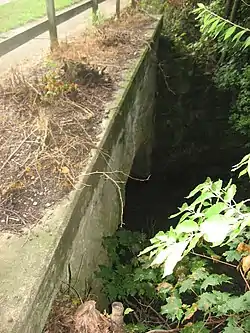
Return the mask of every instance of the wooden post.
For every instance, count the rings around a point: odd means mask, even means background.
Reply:
[[[116,16],[119,20],[120,16],[120,0],[116,0]]]
[[[98,12],[97,14],[98,10],[98,0],[92,0],[92,9],[93,19],[93,23],[96,23],[98,18]]]
[[[50,45],[52,51],[58,44],[57,29],[56,22],[55,7],[54,0],[46,0],[47,15],[48,19],[49,28],[50,40]]]

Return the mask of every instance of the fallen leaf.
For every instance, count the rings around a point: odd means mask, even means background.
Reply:
[[[61,173],[66,174],[70,173],[69,172],[69,168],[65,166],[64,165],[61,169]]]
[[[173,289],[173,287],[170,283],[166,282],[161,282],[163,283],[158,284],[156,290],[159,291],[162,289],[169,289],[169,290]]]
[[[250,255],[247,256],[242,258],[242,262],[241,266],[244,273],[245,275],[250,269]]]
[[[237,251],[240,252],[249,252],[250,254],[250,245],[246,244],[242,242],[237,246]]]

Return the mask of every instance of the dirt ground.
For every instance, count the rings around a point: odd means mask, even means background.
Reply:
[[[139,51],[148,43],[145,34],[154,19],[144,14],[127,8],[122,14],[120,20],[111,19],[82,34],[82,36],[61,45],[41,63],[30,69],[29,73],[11,72],[0,87],[0,119],[1,123],[0,142],[0,231],[19,233],[25,229],[31,228],[38,223],[45,209],[54,205],[66,194],[73,189],[86,162],[90,149],[95,148],[97,143],[97,136],[100,131],[100,126],[105,115],[105,104],[111,100],[121,81],[123,72],[129,67],[130,61],[138,56]]]

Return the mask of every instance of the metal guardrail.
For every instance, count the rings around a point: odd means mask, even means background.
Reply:
[[[32,39],[49,30],[49,23],[48,19],[43,19],[45,20],[31,27],[26,30],[6,39],[0,43],[0,57],[7,53],[24,44]],[[58,25],[83,12],[92,7],[97,3],[98,4],[103,2],[106,0],[98,0],[94,1],[90,0],[90,1],[85,2],[70,8],[55,16],[56,21],[56,25]]]

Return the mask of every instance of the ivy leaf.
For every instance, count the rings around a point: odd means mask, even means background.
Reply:
[[[243,312],[247,310],[249,306],[249,304],[245,299],[243,294],[242,296],[238,297],[230,297],[226,304],[225,303],[226,307],[223,311],[225,313],[231,312],[238,313]]]
[[[201,290],[202,289],[206,290],[209,286],[215,286],[220,285],[227,282],[230,282],[231,278],[223,274],[220,275],[216,274],[211,274],[204,280],[201,286]]]
[[[196,281],[190,278],[187,278],[189,279],[185,279],[181,284],[181,288],[180,286],[179,291],[180,294],[186,292],[187,290],[191,290],[194,286],[195,282]]]
[[[236,27],[234,26],[233,26],[228,29],[227,30],[224,37],[224,40],[226,40],[236,31]]]
[[[242,321],[242,325],[244,328],[246,332],[250,332],[250,316],[247,318],[246,318]]]
[[[192,273],[192,278],[196,281],[198,281],[206,279],[209,274],[205,268],[203,267],[202,267],[198,269]]]
[[[222,331],[225,333],[245,333],[245,330],[239,327],[235,326],[228,326]]]
[[[238,251],[234,250],[227,250],[229,251],[225,251],[223,254],[223,255],[225,258],[227,262],[231,262],[235,261],[235,260],[239,262],[241,258],[241,254]]]
[[[217,301],[216,296],[212,293],[206,293],[208,292],[204,293],[199,297],[198,305],[198,309],[202,311],[208,311],[211,307],[217,303]]]
[[[176,319],[180,321],[183,315],[182,304],[181,298],[176,295],[172,295],[171,297],[167,298],[167,304],[161,307],[161,313],[163,314],[167,314],[168,317],[173,321]]]
[[[240,328],[236,319],[232,317],[227,320],[227,325],[224,329],[223,332],[226,333],[241,333],[246,332]]]

